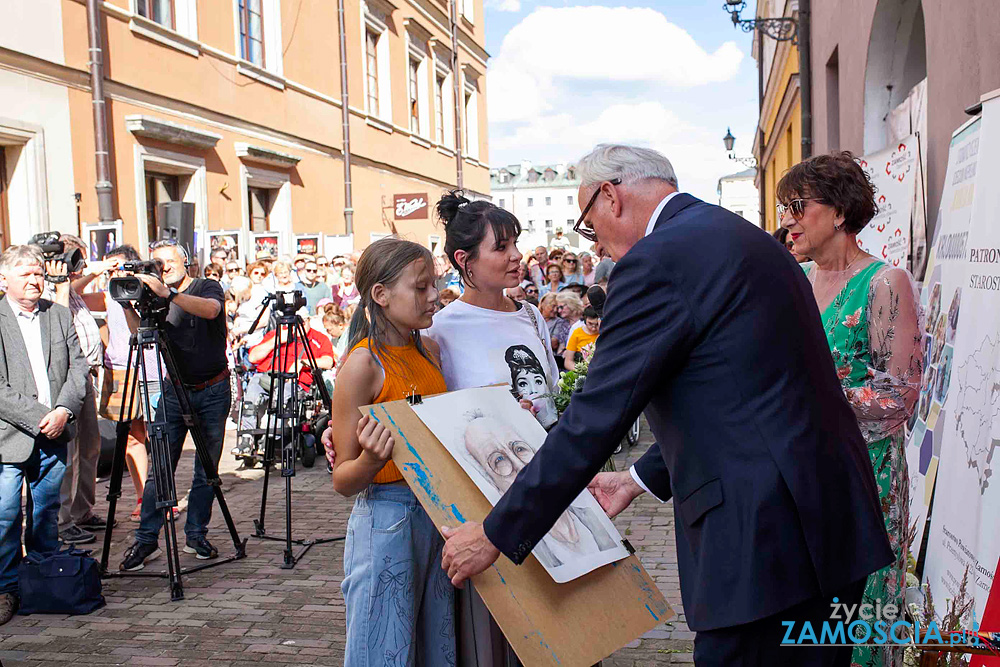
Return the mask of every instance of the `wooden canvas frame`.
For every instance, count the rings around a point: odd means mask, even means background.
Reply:
[[[533,555],[518,567],[502,555],[491,568],[472,579],[476,589],[524,665],[536,666],[589,667],[675,615],[635,554],[626,559],[607,565],[567,583],[557,584]],[[489,502],[453,457],[414,412],[406,400],[367,406],[361,410],[389,428],[394,438],[393,461],[436,526],[455,526],[466,521],[481,522],[492,508]]]

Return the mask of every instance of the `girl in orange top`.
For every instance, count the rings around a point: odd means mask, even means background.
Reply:
[[[359,494],[350,517],[345,545],[343,592],[346,604],[347,645],[345,651],[345,667],[392,664],[450,665],[455,663],[454,594],[446,573],[441,569],[442,538],[390,459],[394,442],[374,420],[358,411],[361,406],[404,398],[413,393],[428,395],[447,390],[440,370],[437,344],[420,338],[420,330],[431,326],[436,298],[432,255],[423,246],[391,236],[370,245],[359,260],[355,280],[362,298],[351,324],[350,350],[340,368],[333,394],[333,421],[323,440],[332,440],[336,455],[332,474],[334,488],[344,496]]]

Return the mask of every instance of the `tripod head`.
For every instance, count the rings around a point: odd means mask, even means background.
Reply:
[[[291,291],[280,291],[266,295],[261,304],[261,308],[248,332],[248,336],[254,332],[269,305],[273,303],[274,310],[287,322],[302,322],[301,317],[297,316],[298,311],[306,306],[306,300],[300,289]]]

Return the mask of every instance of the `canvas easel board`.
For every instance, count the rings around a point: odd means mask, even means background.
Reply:
[[[632,555],[625,559],[602,567],[569,582],[557,584],[533,555],[518,567],[502,555],[490,569],[472,579],[475,587],[525,667],[556,665],[563,667],[589,667],[638,637],[673,617],[674,613],[636,556]],[[395,440],[393,459],[421,504],[436,525],[455,526],[466,521],[482,522],[492,506],[458,463],[419,418],[405,399],[366,407],[362,410],[389,428]]]

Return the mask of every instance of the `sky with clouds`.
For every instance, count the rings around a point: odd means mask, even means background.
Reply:
[[[745,168],[727,158],[721,138],[731,126],[737,155],[749,155],[758,112],[756,63],[751,56],[752,36],[733,27],[719,0],[660,0],[573,4],[573,0],[486,0],[487,49],[490,54],[487,87],[489,118],[490,163],[493,168],[526,160],[536,163],[573,162],[598,142],[628,142],[661,150],[673,162],[682,190],[717,204],[716,185],[719,177]],[[742,15],[752,17],[754,0]]]

